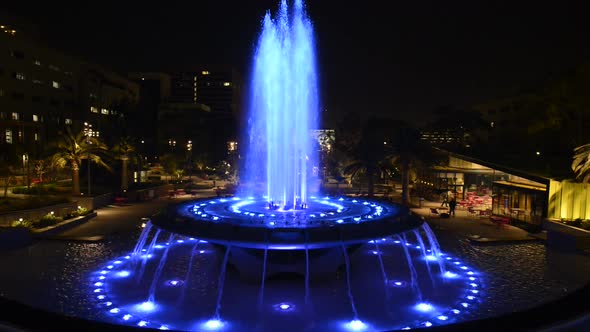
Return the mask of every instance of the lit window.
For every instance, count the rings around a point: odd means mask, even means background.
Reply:
[[[209,75],[209,71],[202,71],[202,75]]]
[[[98,113],[98,108],[93,106],[91,106],[90,109],[91,112],[94,113]]]
[[[58,89],[60,88],[60,83],[56,81],[52,81],[52,87]]]
[[[197,76],[194,76],[194,81],[196,82],[197,80]],[[195,84],[196,84],[196,83],[195,83]]]
[[[32,82],[35,84],[42,84],[43,82],[41,80],[34,78],[33,77]]]
[[[65,124],[70,124],[71,126],[72,122],[72,119],[66,118],[65,120]]]
[[[101,114],[109,115],[107,114],[109,114],[109,110],[108,109],[102,108],[101,110]]]
[[[38,60],[34,60],[34,64],[38,66],[42,65],[40,64],[42,63]]]
[[[18,141],[21,142],[23,141],[23,132],[22,130],[18,130]]]
[[[97,95],[94,93],[90,93],[89,96],[91,98],[97,98]]]
[[[14,77],[18,80],[25,80],[25,76],[24,73],[16,72],[15,74],[14,72]]]
[[[5,132],[5,139],[6,143],[11,144],[13,143],[12,134],[12,130],[10,129],[6,129]]]
[[[493,129],[494,126],[494,124],[493,120],[490,124],[490,125]]]
[[[32,118],[34,122],[38,122],[39,118],[38,119],[38,115],[34,114],[33,113]]]
[[[34,133],[34,139],[35,141],[39,141],[39,134],[38,133]]]
[[[231,86],[231,82],[225,82],[224,81],[223,86]]]
[[[15,112],[12,112],[11,115],[11,119],[14,120],[19,120],[19,113]]]

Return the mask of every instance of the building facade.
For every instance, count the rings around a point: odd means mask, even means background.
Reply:
[[[113,122],[123,123],[123,108],[132,108],[138,99],[139,93],[138,85],[122,76],[105,68],[85,62],[44,45],[37,37],[33,29],[21,29],[18,20],[10,20],[4,19],[7,23],[0,22],[0,70],[0,150],[5,151],[4,159],[14,159],[24,155],[31,159],[41,158],[46,153],[49,142],[57,137],[68,126],[74,133],[82,129],[84,122],[88,122],[108,140],[115,140],[121,126],[113,126]]]

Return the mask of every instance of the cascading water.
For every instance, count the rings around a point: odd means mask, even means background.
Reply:
[[[405,254],[408,267],[410,272],[411,282],[412,287],[416,293],[418,301],[422,301],[422,294],[419,286],[417,282],[417,273],[414,267],[412,259],[406,244],[408,243],[405,234],[402,234],[397,237],[401,242],[401,246],[403,249]]]
[[[183,302],[185,297],[186,290],[189,280],[192,269],[193,262],[195,254],[196,254],[199,242],[197,241],[191,250],[191,255],[189,259],[189,262],[183,283],[183,289],[182,287],[181,295],[178,301],[179,304]]]
[[[385,270],[381,252],[377,241],[373,241],[375,242],[375,247],[377,254],[381,270],[383,278],[384,284],[387,285],[387,276]]]
[[[152,252],[155,244],[161,231],[160,229],[157,229],[145,253],[141,256],[140,256],[142,259],[140,269],[138,273],[136,278],[138,283],[141,282],[145,269],[145,267],[146,263]],[[143,253],[143,249],[139,249],[142,251]]]
[[[302,204],[307,202],[313,167],[317,160],[311,130],[316,128],[318,108],[318,82],[316,73],[315,50],[312,25],[305,13],[302,0],[296,0],[290,13],[286,0],[282,0],[278,17],[273,20],[268,12],[264,18],[262,30],[253,62],[252,87],[250,94],[250,107],[247,165],[243,172],[245,182],[251,185],[249,189],[251,195],[261,193],[254,188],[257,183],[265,185],[263,191],[268,202],[272,202],[284,209],[300,208]]]
[[[153,226],[151,222],[147,222],[140,236],[133,251],[133,256],[136,257],[140,255],[151,230]]]
[[[344,258],[346,271],[347,289],[347,291],[353,314],[354,320],[352,321],[357,321],[358,319],[358,313],[355,305],[351,287],[350,278],[350,262],[346,247],[342,243],[342,250]]]
[[[268,248],[264,248],[263,266],[261,280],[261,285],[259,297],[259,306],[262,307],[264,295],[264,289],[266,277],[266,268],[267,262]]]
[[[165,265],[167,256],[171,246],[169,246],[171,245],[167,246],[161,258],[152,281],[149,292],[148,301],[149,303],[153,303],[155,299],[155,293],[158,282],[164,266]],[[172,242],[175,236],[175,234],[170,234],[168,241],[168,244]]]
[[[427,223],[423,223],[422,227],[427,237],[430,244],[430,247],[432,255],[437,259],[441,275],[445,275],[446,271],[440,248],[440,246],[436,237],[432,230]]]
[[[416,238],[418,245],[418,246],[422,253],[422,255],[426,261],[429,256],[425,247],[424,242],[418,229],[414,230],[413,231],[413,232]],[[432,282],[432,283],[434,287],[435,280],[432,275],[431,269],[430,266],[427,261],[426,263],[427,271],[428,269],[428,274]]]
[[[215,312],[214,317],[216,320],[220,320],[221,301],[223,294],[223,289],[225,277],[226,267],[227,269],[227,263],[231,247],[232,246],[227,246],[225,254],[223,259],[221,272],[220,272],[219,276],[218,287],[218,294]]]

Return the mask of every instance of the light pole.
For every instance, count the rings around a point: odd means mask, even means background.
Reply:
[[[189,140],[186,146],[187,150],[188,167],[189,175],[189,182],[192,183],[192,142],[193,141]]]
[[[91,137],[96,137],[100,136],[98,131],[93,131],[92,126],[92,125],[86,122],[84,122],[84,133],[86,137],[86,141],[87,147],[86,145],[87,153],[87,164],[88,182],[88,186],[87,193],[89,198],[91,194],[91,185],[90,168],[91,170],[90,163],[90,146],[92,143]]]
[[[27,154],[23,154],[22,156],[23,168],[23,184],[24,186],[24,182],[27,181],[27,187],[29,187],[30,180],[29,182],[28,177],[27,167],[28,161],[28,156]],[[25,173],[27,172],[27,174],[25,177]]]

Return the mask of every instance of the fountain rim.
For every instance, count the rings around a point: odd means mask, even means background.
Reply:
[[[210,242],[215,244],[253,249],[288,250],[297,250],[331,248],[343,245],[351,245],[364,243],[378,238],[382,238],[412,230],[421,226],[425,221],[424,217],[415,214],[407,207],[393,203],[386,203],[398,207],[398,214],[387,216],[367,222],[339,224],[306,228],[299,228],[277,227],[269,228],[245,226],[226,222],[198,221],[189,216],[179,213],[180,209],[185,208],[198,202],[213,199],[210,197],[182,202],[168,206],[152,216],[150,220],[154,226],[164,230]]]

